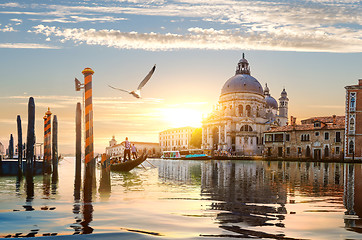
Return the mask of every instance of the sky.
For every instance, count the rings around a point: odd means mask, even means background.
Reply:
[[[76,103],[82,101],[82,92],[75,92],[74,83],[75,76],[83,82],[82,70],[87,67],[94,69],[93,82],[94,133],[95,152],[102,153],[113,135],[121,142],[127,136],[132,141],[143,141],[158,142],[158,133],[169,128],[188,126],[200,127],[202,118],[212,111],[213,107],[218,101],[223,84],[234,75],[237,63],[244,52],[251,68],[251,73],[264,87],[267,82],[272,96],[277,99],[285,86],[289,100],[289,116],[295,116],[298,120],[315,116],[344,115],[345,95],[345,86],[357,84],[358,79],[362,79],[362,1],[354,0],[198,0],[100,0],[62,1],[58,0],[16,1],[0,0],[0,142],[7,146],[10,134],[16,135],[16,116],[20,115],[23,122],[23,138],[26,139],[27,103],[30,96],[34,97],[36,106],[36,132],[37,142],[43,142],[43,116],[49,106],[59,120],[59,152],[65,154],[75,152],[75,115]],[[142,91],[142,99],[137,99],[128,94],[111,89],[108,85],[133,91],[154,65],[157,65],[155,73]]]

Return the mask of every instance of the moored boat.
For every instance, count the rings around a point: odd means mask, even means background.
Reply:
[[[161,157],[162,159],[166,159],[185,160],[206,160],[211,159],[211,157],[204,153],[203,150],[199,149],[194,149],[190,150],[186,150],[176,151],[178,150],[172,151],[164,151]]]
[[[137,159],[125,162],[115,163],[111,163],[110,167],[112,171],[117,171],[126,172],[130,171],[142,163],[147,159],[147,154],[144,154],[137,158]]]

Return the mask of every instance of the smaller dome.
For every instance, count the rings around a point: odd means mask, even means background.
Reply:
[[[265,98],[267,105],[268,108],[278,109],[278,105],[277,101],[271,96],[269,95],[265,97]]]

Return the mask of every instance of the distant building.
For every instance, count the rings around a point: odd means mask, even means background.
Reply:
[[[291,124],[286,126],[273,128],[263,134],[265,143],[264,156],[275,158],[289,158],[298,159],[302,158],[319,160],[324,159],[342,159],[343,156],[345,117],[333,115],[329,117],[316,117],[302,120],[300,125],[296,125],[296,118],[291,117]]]
[[[190,143],[192,135],[195,129],[194,127],[182,127],[180,128],[175,128],[166,130],[159,133],[159,141],[161,148],[162,151],[179,150],[186,149],[190,149],[191,147]]]
[[[362,79],[359,79],[358,85],[345,86],[346,92],[346,108],[345,123],[346,121],[345,129],[346,133],[345,144],[345,159],[349,159],[362,160]]]
[[[270,94],[268,86],[262,87],[258,80],[251,76],[249,64],[243,54],[243,58],[237,64],[235,75],[226,81],[221,90],[218,104],[213,112],[206,118],[202,121],[202,148],[210,150],[230,150],[238,155],[252,156],[255,155],[262,155],[263,149],[263,134],[272,127],[285,126],[288,120],[288,101],[287,93],[284,88],[278,102]]]
[[[130,141],[131,144],[134,144],[137,150],[138,154],[139,155],[143,153],[147,153],[149,157],[160,157],[162,153],[161,154],[161,149],[159,143],[144,142],[140,142]],[[119,144],[118,145],[114,135],[110,141],[109,140],[109,145],[106,149],[106,154],[110,156],[119,156],[123,157],[124,151],[125,142],[124,141]]]
[[[5,149],[4,145],[0,142],[0,155],[4,155],[5,153]]]

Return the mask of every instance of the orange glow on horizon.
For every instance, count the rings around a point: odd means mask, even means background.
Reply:
[[[201,123],[203,114],[203,112],[197,109],[187,108],[164,108],[166,109],[162,109],[163,117],[163,118],[169,125],[169,126],[174,128],[181,127],[191,126],[192,127],[201,127]]]

